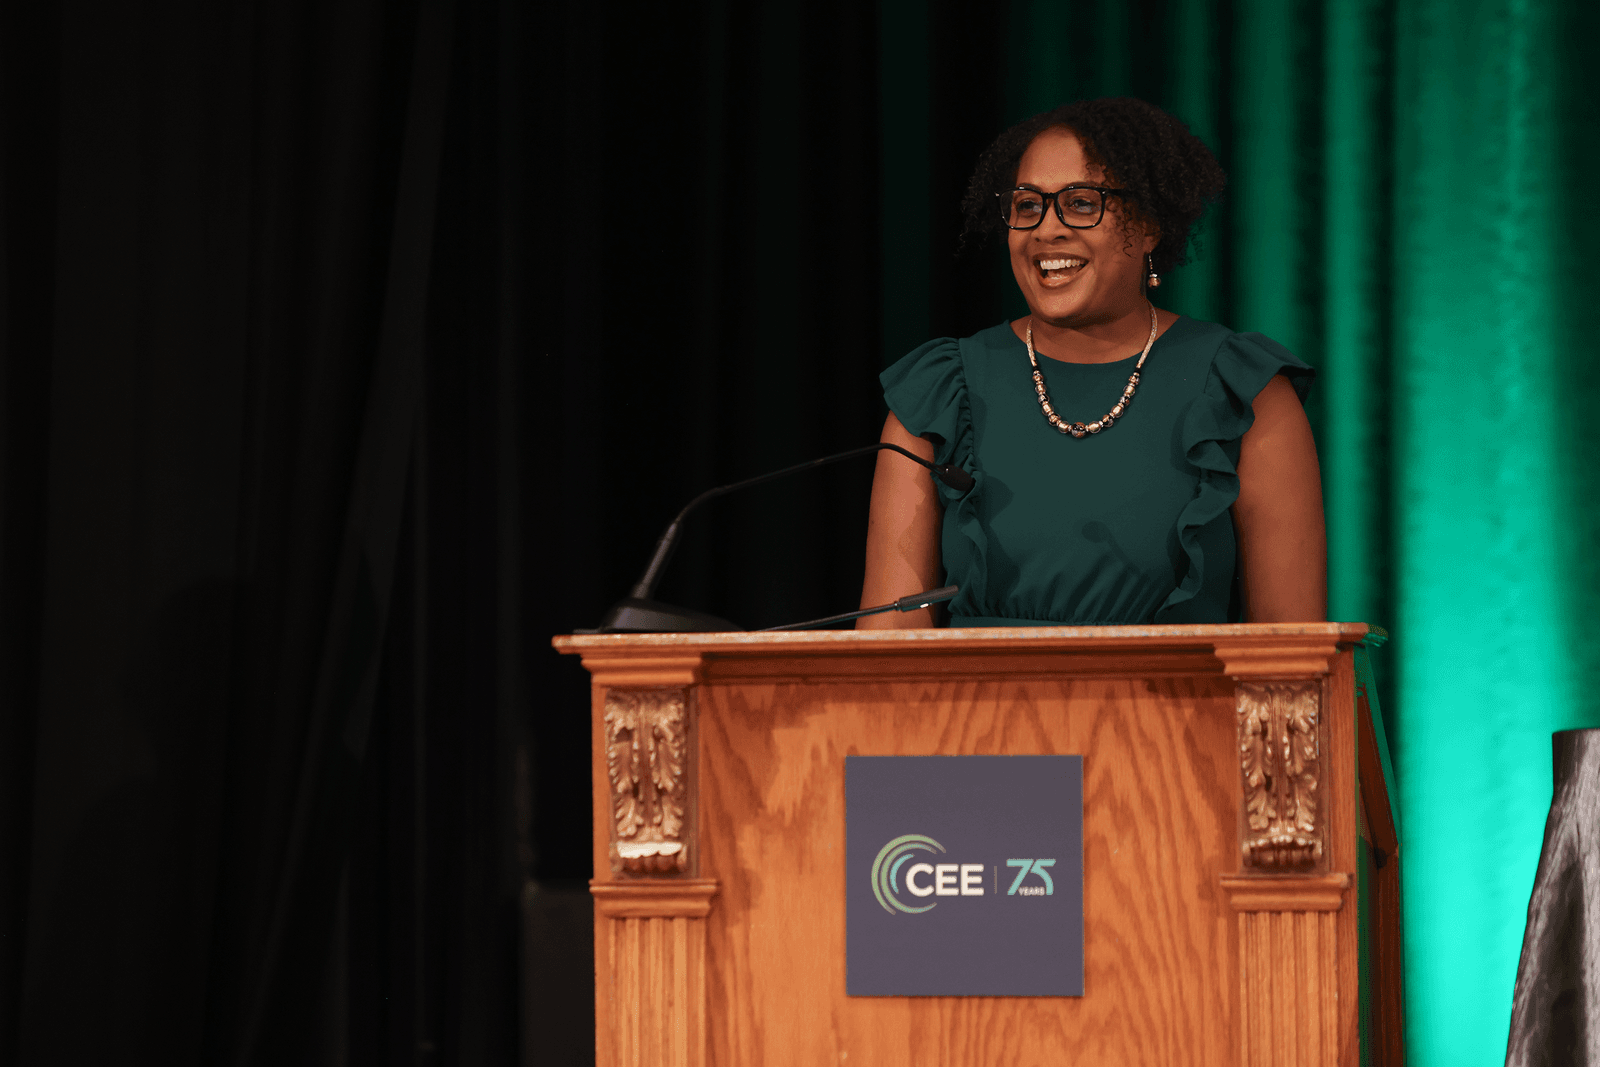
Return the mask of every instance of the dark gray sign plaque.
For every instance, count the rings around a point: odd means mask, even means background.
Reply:
[[[1082,756],[851,756],[846,759],[847,880],[847,993],[854,996],[1083,996]]]

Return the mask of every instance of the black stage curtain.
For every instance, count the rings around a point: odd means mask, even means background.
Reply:
[[[449,272],[469,238],[443,235],[471,192],[460,166],[442,183],[459,19],[447,2],[69,2],[5,7],[3,480],[0,484],[4,737],[0,739],[0,1059],[20,1063],[263,1064],[392,1060],[448,1050],[437,1062],[507,1062],[515,1052],[517,857],[513,773],[526,711],[514,703],[514,617],[500,607],[506,570],[498,479],[508,466],[495,377],[506,353],[446,324],[479,315]]]
[[[862,4],[532,5],[496,0],[58,0],[0,8],[0,925],[0,1064],[497,1063],[580,1063],[592,1055],[588,945],[589,809],[587,676],[548,648],[550,635],[590,624],[635,578],[661,525],[699,489],[876,439],[879,423],[876,12]],[[694,521],[661,595],[758,626],[847,609],[857,597],[870,461],[799,478],[713,507]]]

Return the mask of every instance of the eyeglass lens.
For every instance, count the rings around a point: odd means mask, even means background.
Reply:
[[[1060,205],[1060,211],[1068,226],[1093,227],[1099,220],[1104,208],[1104,196],[1099,190],[1090,188],[1069,188],[1052,195],[1024,189],[1012,191],[1006,213],[1006,223],[1012,228],[1027,229],[1038,226],[1043,220],[1048,200],[1053,199]]]

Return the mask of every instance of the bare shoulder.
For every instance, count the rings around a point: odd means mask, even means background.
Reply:
[[[1271,379],[1254,400],[1255,423],[1252,427],[1252,432],[1264,423],[1270,429],[1285,421],[1308,425],[1302,405],[1293,385],[1286,376],[1279,374]]]
[[[1285,376],[1276,374],[1253,400],[1254,421],[1242,438],[1238,471],[1241,483],[1241,503],[1247,507],[1258,499],[1261,491],[1278,492],[1295,485],[1303,491],[1312,488],[1320,489],[1320,475],[1310,425],[1295,389]]]
[[[880,439],[884,443],[892,444],[905,448],[913,453],[931,461],[936,453],[933,444],[925,438],[913,435],[906,429],[893,412],[889,412]],[[890,468],[898,468],[898,465],[890,463]]]
[[[861,606],[869,608],[937,585],[939,569],[938,533],[942,509],[932,482],[925,469],[887,450],[878,454],[871,496],[865,570]],[[881,441],[900,446],[930,462],[936,453],[932,442],[910,433],[892,412],[886,419]],[[883,614],[858,620],[861,629],[931,627],[936,619],[931,608],[913,612]]]
[[[1255,420],[1241,441],[1238,466],[1239,492],[1234,508],[1249,621],[1320,621],[1326,617],[1326,551],[1319,468],[1312,431],[1297,394],[1286,376],[1274,376],[1253,401]]]

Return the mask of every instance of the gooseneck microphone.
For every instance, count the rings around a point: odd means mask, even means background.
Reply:
[[[934,604],[953,599],[960,591],[959,586],[951,585],[900,598],[895,601],[867,608],[804,622],[787,624],[765,628],[759,632],[790,631],[828,626],[834,623],[852,620],[891,611],[907,612],[929,607]]]
[[[896,452],[927,468],[947,486],[963,494],[974,486],[973,477],[959,466],[934,464],[897,445],[880,442],[796,465],[763,475],[708,490],[693,498],[678,514],[660,537],[646,569],[627,597],[612,606],[593,633],[701,632],[739,631],[744,628],[712,615],[655,601],[653,595],[674,550],[683,522],[690,513],[706,502],[720,496],[825,465],[884,450]]]

